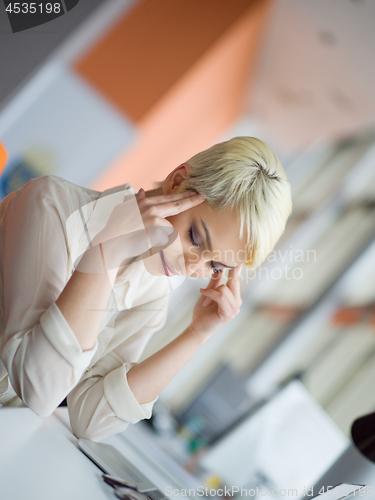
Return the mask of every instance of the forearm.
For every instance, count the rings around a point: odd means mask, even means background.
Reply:
[[[198,300],[193,310],[192,324],[177,338],[160,350],[139,364],[130,369],[127,375],[128,384],[136,399],[141,404],[154,400],[169,382],[204,343],[223,325],[232,319],[239,311],[240,304],[239,283],[238,279],[240,270],[240,265],[237,269],[230,269],[230,279],[229,286],[221,285],[222,275],[212,277],[207,289],[200,289],[202,295]],[[205,306],[203,304],[208,296],[211,303]]]
[[[140,363],[134,366],[127,374],[127,380],[130,388],[137,401],[141,404],[154,400],[171,380],[206,341],[209,337],[208,335],[204,337],[197,335],[189,326],[181,335],[154,354]]]
[[[56,302],[57,307],[58,307],[71,328],[83,350],[90,350],[95,344],[106,309],[112,288],[112,284],[109,276],[102,263],[95,262],[94,267],[92,261],[93,253],[84,255],[77,270],[75,270]],[[97,261],[100,256],[94,254]],[[99,251],[98,245],[95,249]],[[97,272],[89,272],[93,270]]]
[[[72,276],[59,297],[56,303],[75,335],[83,350],[90,350],[95,344],[111,292],[113,283],[119,270],[131,264],[139,253],[149,248],[145,231],[138,231],[131,234],[126,234],[101,243],[95,242],[84,254]],[[96,238],[100,241],[100,235]]]

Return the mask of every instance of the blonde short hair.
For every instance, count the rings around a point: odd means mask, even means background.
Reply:
[[[236,137],[228,141],[217,144],[195,155],[187,161],[191,168],[191,177],[184,182],[184,190],[192,190],[204,195],[211,206],[216,209],[231,207],[238,211],[241,225],[240,238],[242,239],[246,230],[246,257],[245,266],[250,267],[255,267],[262,263],[272,250],[283,232],[292,207],[290,185],[287,181],[285,172],[276,154],[261,140],[251,137]]]

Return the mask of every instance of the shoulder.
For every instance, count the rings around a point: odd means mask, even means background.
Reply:
[[[101,193],[97,191],[74,184],[57,176],[49,175],[47,176],[39,177],[31,180],[25,185],[25,189],[30,192],[30,195],[36,198],[43,199],[47,201],[63,201],[64,199],[68,199],[87,202],[97,199]]]
[[[62,178],[55,176],[49,175],[32,179],[18,190],[11,194],[10,201],[14,201],[17,205],[25,210],[31,210],[34,212],[44,212],[53,211],[66,217],[81,206],[97,199],[100,194],[100,192],[76,185]]]
[[[57,176],[45,176],[32,179],[21,187],[4,198],[0,204],[0,224],[8,220],[8,227],[13,226],[23,230],[35,226],[40,227],[42,223],[53,225],[63,223],[64,227],[66,221],[70,215],[82,206],[95,200],[101,193],[97,191],[91,190],[71,183]]]

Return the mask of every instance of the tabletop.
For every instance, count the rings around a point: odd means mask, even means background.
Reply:
[[[41,418],[27,408],[1,408],[0,413],[0,500],[74,500],[78,499],[105,500],[116,498],[112,489],[104,483],[100,469],[81,452],[70,427],[67,408],[57,408],[50,417]],[[190,475],[177,460],[166,453],[140,422],[127,428],[125,432],[108,437],[103,442],[114,447],[145,475],[163,492],[170,485],[178,491],[185,487],[198,487],[200,480]],[[175,495],[174,500],[178,500],[179,495]]]
[[[42,418],[26,408],[1,408],[0,416],[0,500],[76,500],[80,499],[101,500],[115,499],[112,489],[103,482],[100,470],[78,449],[77,440],[71,431],[66,408],[58,408],[50,417]]]

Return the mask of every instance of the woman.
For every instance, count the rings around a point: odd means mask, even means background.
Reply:
[[[146,192],[142,189],[136,194],[129,184],[101,193],[74,185],[62,179],[47,176],[33,180],[5,198],[0,205],[1,237],[0,250],[2,288],[0,298],[1,323],[0,402],[3,406],[27,406],[40,415],[49,415],[67,395],[72,431],[79,437],[98,440],[125,429],[127,425],[151,416],[153,404],[164,387],[199,348],[222,326],[237,314],[241,304],[239,281],[241,265],[255,267],[265,259],[282,233],[291,209],[290,188],[283,169],[274,152],[259,139],[239,137],[216,145],[194,156],[171,172],[159,188]],[[168,280],[174,274],[195,277],[212,275],[210,282],[195,305],[190,326],[162,348],[151,341],[154,332],[161,328],[165,321],[169,291]],[[148,357],[138,364],[139,358],[151,347]],[[225,268],[229,268],[227,284],[223,280]]]

